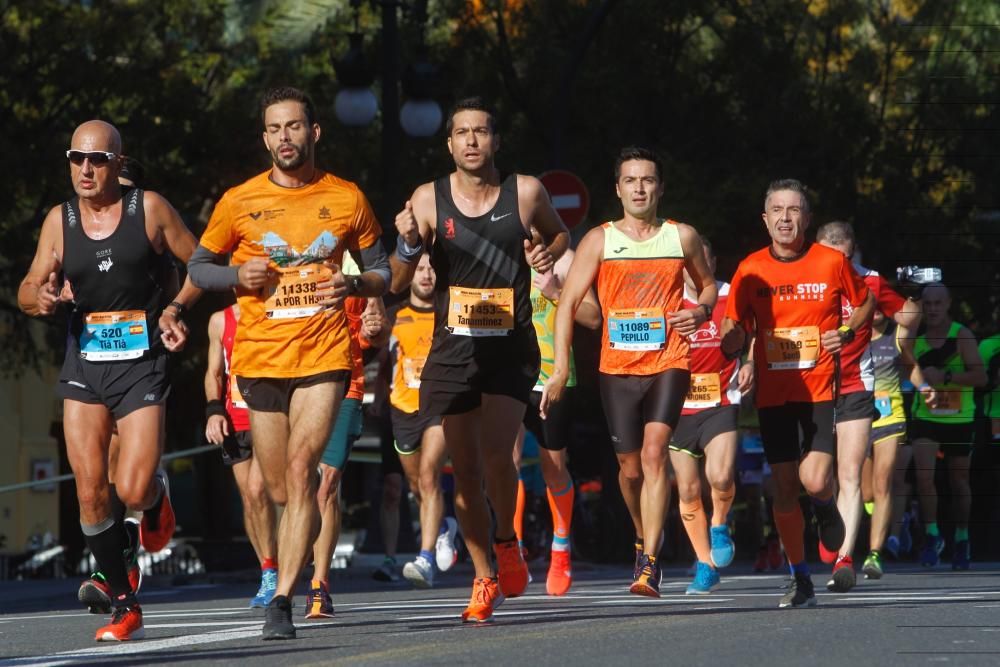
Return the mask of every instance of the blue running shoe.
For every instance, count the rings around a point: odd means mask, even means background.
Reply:
[[[251,601],[250,608],[266,608],[275,595],[278,577],[277,569],[267,569],[262,571],[261,583],[258,591],[256,595]]]
[[[708,563],[698,562],[694,579],[686,590],[686,595],[708,595],[721,581],[718,571],[712,568]]]
[[[720,526],[714,526],[710,528],[711,548],[711,558],[712,562],[716,567],[720,568],[728,566],[733,560],[735,552],[734,544],[731,538],[728,526],[724,525]]]
[[[953,548],[952,563],[952,570],[957,571],[965,571],[970,569],[970,546],[968,540],[962,540],[955,543]]]
[[[891,535],[886,540],[883,550],[890,555],[893,560],[899,560],[901,548],[899,538]]]
[[[912,534],[910,529],[912,521],[912,518],[909,513],[904,513],[901,523],[901,526],[899,536],[899,554],[901,555],[910,553],[913,548],[913,543]]]
[[[921,553],[921,564],[926,567],[935,567],[939,562],[941,553],[945,546],[943,538],[936,536],[926,535],[924,546]]]

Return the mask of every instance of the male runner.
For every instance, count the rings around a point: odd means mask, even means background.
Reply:
[[[987,375],[987,383],[984,388],[983,414],[989,421],[989,431],[992,442],[1000,444],[1000,333],[983,339],[979,345],[979,350]]]
[[[393,290],[399,292],[409,286],[420,254],[428,247],[437,278],[435,289],[435,331],[431,350],[421,374],[420,413],[426,416],[440,416],[454,471],[458,520],[475,567],[473,594],[462,621],[487,622],[504,598],[522,595],[529,581],[513,527],[517,476],[512,459],[512,447],[539,370],[539,353],[531,318],[529,266],[546,272],[567,248],[568,234],[539,180],[514,173],[503,176],[493,161],[500,144],[495,114],[479,97],[460,100],[447,118],[448,148],[457,168],[452,174],[419,186],[395,221],[400,237],[393,259]],[[495,514],[494,550],[498,558],[495,570],[489,552],[490,506]],[[537,228],[545,243],[532,245],[529,229]]]
[[[735,549],[727,523],[735,494],[735,465],[738,448],[738,425],[741,397],[753,388],[753,361],[741,365],[738,358],[727,359],[721,352],[721,325],[730,288],[728,283],[716,281],[718,297],[712,318],[707,320],[689,337],[691,382],[670,447],[670,459],[677,481],[680,515],[697,557],[694,579],[686,590],[687,594],[707,594],[720,583],[719,568],[728,566],[733,561]],[[702,502],[701,459],[705,461],[705,476],[711,488],[712,512],[710,529]],[[696,287],[690,274],[684,271],[684,308],[698,308]],[[716,267],[716,257],[709,240],[701,236],[702,245],[709,270],[714,274]]]
[[[616,192],[624,208],[623,218],[590,230],[581,242],[566,280],[556,315],[554,367],[541,400],[542,415],[548,414],[550,404],[560,401],[568,378],[573,319],[588,289],[595,283],[604,321],[600,362],[601,397],[620,467],[619,479],[622,493],[635,527],[637,552],[641,551],[631,589],[632,594],[659,597],[660,570],[657,561],[670,494],[668,446],[689,387],[688,337],[711,316],[718,292],[697,233],[691,226],[657,218],[657,207],[664,190],[661,159],[649,149],[631,147],[621,150],[614,168]],[[683,269],[690,273],[699,300],[694,308],[683,308]]]
[[[419,412],[420,374],[429,354],[434,330],[434,290],[436,277],[429,254],[423,253],[418,261],[408,299],[389,311],[389,319],[392,332],[389,355],[382,370],[383,377],[391,378],[389,401],[395,452],[418,503],[420,514],[420,552],[414,560],[405,564],[402,571],[404,577],[419,589],[433,587],[435,565],[439,571],[447,571],[458,560],[454,544],[458,524],[454,518],[445,516],[445,502],[440,483],[441,473],[446,453],[444,436],[440,416],[426,416]]]
[[[143,511],[140,533],[148,551],[158,551],[170,540],[175,526],[165,474],[156,473],[164,442],[164,409],[168,393],[167,352],[181,350],[188,333],[179,316],[201,293],[188,281],[168,306],[162,286],[154,278],[165,250],[185,260],[191,254],[196,242],[172,206],[160,194],[121,186],[118,181],[123,143],[116,127],[97,119],[83,123],[74,131],[68,156],[75,198],[50,210],[43,223],[34,260],[18,291],[19,307],[30,316],[52,315],[61,299],[57,273],[63,271],[72,288],[74,301],[65,360],[57,393],[63,398],[65,435],[69,460],[75,476],[83,534],[112,595],[112,622],[96,631],[97,641],[138,639],[143,636],[142,612],[133,592],[138,586],[138,568],[133,565],[131,581],[126,563],[140,546],[131,541],[123,523],[127,509]],[[118,424],[120,447],[114,485],[108,482],[109,446],[113,425]]]
[[[936,459],[939,451],[943,453],[948,468],[952,513],[955,525],[952,564],[952,570],[968,570],[970,565],[968,525],[971,503],[969,463],[975,433],[973,388],[986,386],[987,378],[973,332],[950,317],[951,297],[948,288],[942,284],[933,284],[923,290],[924,330],[916,339],[914,354],[926,382],[934,388],[937,400],[932,408],[918,394],[913,401],[913,419],[910,425],[912,444],[920,506],[926,533],[920,562],[927,567],[937,566],[944,544],[937,523],[937,492],[935,484]]]
[[[266,609],[263,639],[292,639],[296,633],[291,618],[291,595],[319,527],[316,497],[318,486],[317,466],[327,443],[351,370],[350,338],[342,303],[347,296],[379,297],[390,279],[385,253],[378,241],[380,228],[360,188],[315,166],[315,145],[322,134],[311,99],[294,87],[268,90],[261,103],[264,147],[271,153],[272,168],[230,190],[220,199],[189,265],[191,277],[204,288],[222,291],[237,288],[240,313],[231,368],[249,409],[256,453],[270,498],[285,508],[278,531],[279,576],[276,593]],[[348,249],[364,272],[347,280],[339,267]],[[216,264],[232,250],[232,265]]]
[[[231,371],[232,354],[239,314],[239,305],[235,304],[212,314],[208,324],[209,346],[205,378],[206,412],[206,441],[220,446],[224,464],[231,469],[242,501],[244,525],[248,538],[261,566],[261,582],[257,593],[250,602],[250,608],[265,608],[273,596],[277,582],[276,516],[274,506],[267,494],[259,464],[253,456],[253,447],[248,410]]]
[[[826,587],[833,592],[847,592],[856,584],[852,556],[862,513],[861,473],[868,449],[873,419],[877,413],[873,393],[875,380],[869,348],[872,333],[870,319],[862,322],[853,339],[845,344],[839,354],[839,375],[835,411],[837,450],[838,509],[845,524],[845,538],[838,553],[826,551],[820,542],[820,553],[822,561],[834,563],[832,575]],[[892,319],[899,328],[899,340],[909,355],[912,350],[912,336],[920,322],[921,310],[919,301],[909,300],[896,293],[877,272],[854,262],[853,267],[862,278],[874,297],[876,308]],[[836,221],[821,225],[817,231],[817,243],[839,251],[850,261],[855,255],[856,242],[853,228],[849,223]],[[843,320],[850,318],[852,308],[849,302],[842,300]]]
[[[819,536],[826,549],[836,552],[844,541],[845,528],[833,497],[834,416],[836,355],[871,315],[875,300],[844,254],[805,240],[811,216],[805,187],[795,179],[772,181],[765,196],[763,219],[772,244],[742,260],[733,279],[723,327],[722,351],[730,357],[744,349],[748,336],[754,335],[753,355],[756,372],[756,401],[765,451],[775,485],[774,520],[795,578],[778,607],[813,606],[816,600],[804,553],[804,518],[798,501],[800,482],[812,500],[819,524]],[[854,309],[847,321],[842,320],[842,299],[846,299]]]

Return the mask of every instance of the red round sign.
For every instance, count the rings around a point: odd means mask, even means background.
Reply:
[[[554,207],[568,228],[572,228],[584,220],[589,210],[589,193],[583,181],[573,173],[565,170],[552,170],[542,174],[539,178],[548,192]]]

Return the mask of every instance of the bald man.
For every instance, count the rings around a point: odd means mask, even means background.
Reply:
[[[920,507],[926,533],[920,561],[926,567],[936,567],[945,544],[937,523],[937,493],[935,483],[935,471],[938,452],[942,453],[948,468],[952,517],[955,527],[952,555],[952,570],[969,570],[971,557],[968,528],[971,505],[970,458],[975,431],[974,424],[975,411],[973,388],[986,386],[987,378],[974,335],[968,328],[953,320],[950,314],[951,294],[944,284],[931,284],[923,290],[924,330],[915,340],[914,354],[926,383],[934,388],[937,400],[933,407],[924,401],[919,392],[914,395],[912,410],[913,418],[908,430],[911,439]]]
[[[18,291],[18,305],[28,316],[51,316],[63,301],[60,275],[73,284],[67,351],[57,390],[63,401],[66,452],[75,475],[82,531],[101,572],[79,590],[93,611],[112,611],[111,622],[97,630],[96,641],[121,641],[143,637],[142,612],[135,598],[139,573],[133,557],[137,549],[124,527],[125,509],[143,512],[140,530],[143,546],[152,553],[163,548],[172,536],[175,523],[165,475],[157,469],[163,446],[165,400],[170,390],[166,369],[168,353],[182,349],[188,332],[180,317],[187,306],[196,301],[201,292],[187,280],[173,301],[156,276],[165,251],[187,262],[197,243],[173,207],[159,194],[119,184],[122,161],[122,140],[115,126],[94,119],[76,128],[67,155],[75,197],[51,209],[43,221],[34,260]],[[115,423],[121,440],[114,485],[108,482],[109,441]]]

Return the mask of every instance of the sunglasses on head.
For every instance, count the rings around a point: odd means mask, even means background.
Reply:
[[[85,160],[89,160],[92,165],[97,166],[101,166],[106,164],[111,160],[117,157],[117,153],[102,151],[92,151],[66,150],[66,157],[75,165],[82,165]]]

